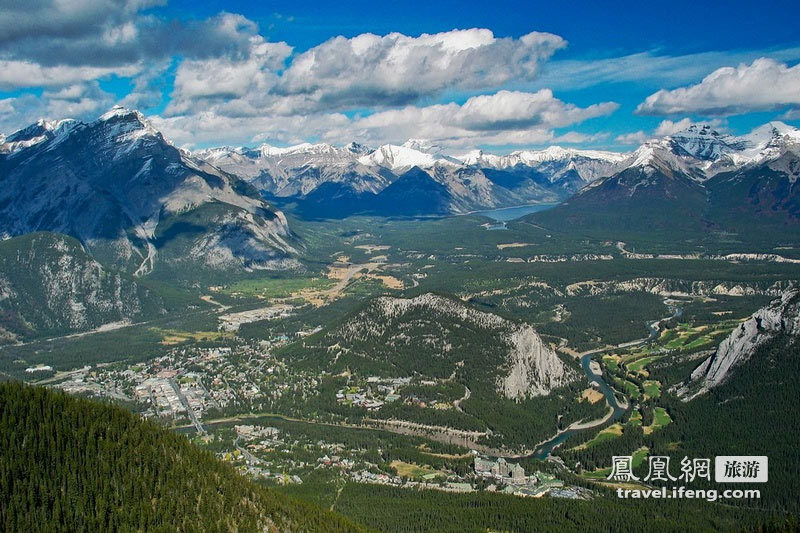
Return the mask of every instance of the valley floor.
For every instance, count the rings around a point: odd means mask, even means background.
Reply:
[[[614,500],[608,481],[611,453],[631,454],[637,470],[666,445],[681,451],[682,442],[662,442],[662,436],[688,424],[673,389],[738,323],[800,279],[800,249],[754,248],[746,243],[693,244],[676,241],[672,250],[648,243],[555,234],[522,221],[510,221],[503,230],[486,231],[484,217],[464,216],[421,221],[360,218],[296,224],[307,246],[304,271],[289,276],[257,272],[231,280],[211,280],[189,291],[197,303],[184,313],[48,338],[29,338],[0,348],[0,370],[4,376],[112,401],[175,429],[253,478],[376,526],[393,529],[392,523],[366,519],[355,508],[371,499],[362,486],[373,485],[388,497],[397,490],[428,489],[438,491],[430,500],[464,503],[488,498],[492,505],[516,507],[502,498],[547,496],[555,500]],[[544,396],[510,399],[474,385],[474,372],[491,375],[504,365],[469,367],[467,355],[451,368],[438,361],[449,348],[416,348],[402,353],[403,361],[380,362],[356,354],[362,347],[348,339],[325,346],[320,340],[359,317],[376,297],[410,298],[424,294],[442,294],[467,308],[510,323],[531,325],[576,378]],[[469,333],[465,354],[495,348],[488,336]],[[355,332],[390,327],[377,321],[357,322]],[[403,323],[386,338],[403,338],[416,330]],[[324,345],[323,356],[313,355],[311,347]],[[465,328],[445,323],[451,333]],[[441,316],[430,322],[442,327]]]

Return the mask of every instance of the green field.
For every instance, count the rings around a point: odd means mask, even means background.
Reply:
[[[650,434],[657,430],[662,428],[673,422],[667,411],[662,407],[655,407],[653,410],[653,421],[651,425],[644,428],[644,434]]]
[[[649,357],[644,357],[627,364],[627,369],[632,373],[636,373],[644,375],[648,375],[645,367],[659,358],[656,356],[651,356]]]
[[[583,449],[590,448],[604,442],[615,439],[621,436],[623,432],[623,426],[618,423],[610,426],[599,431],[593,439],[574,448],[575,449]]]
[[[660,397],[661,393],[661,384],[657,381],[651,380],[647,380],[643,382],[644,395],[646,399],[654,399]]]
[[[336,281],[324,278],[277,278],[265,277],[267,278],[249,279],[238,281],[223,288],[222,293],[237,297],[254,297],[268,299],[287,298],[300,291],[307,290],[324,290],[334,286]]]
[[[649,448],[643,446],[643,447],[637,449],[631,454],[631,463],[634,470],[642,464],[649,454]],[[588,472],[584,472],[581,477],[594,480],[606,480],[611,472],[611,466]]]

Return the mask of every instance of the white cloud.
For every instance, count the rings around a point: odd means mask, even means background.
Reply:
[[[495,94],[472,97],[462,105],[454,103],[418,107],[412,106],[382,111],[365,116],[352,118],[340,113],[316,113],[286,116],[275,115],[239,116],[228,115],[209,110],[192,115],[153,118],[153,122],[178,144],[214,142],[219,143],[236,143],[254,140],[276,143],[293,143],[311,139],[317,139],[339,144],[344,144],[353,140],[374,145],[389,143],[400,143],[411,137],[422,137],[446,146],[505,145],[530,145],[557,141],[567,143],[586,142],[590,137],[572,132],[556,137],[553,130],[581,122],[588,119],[613,113],[618,107],[616,103],[608,102],[581,108],[555,98],[550,90],[543,90],[536,93],[501,91]]]
[[[411,103],[425,96],[435,95],[446,89],[483,89],[496,87],[513,80],[532,80],[538,72],[540,64],[566,45],[562,38],[554,34],[533,32],[516,39],[495,37],[490,30],[474,28],[413,37],[394,32],[384,36],[364,34],[351,38],[335,37],[297,56],[281,78],[278,92],[287,95],[302,95],[319,106],[331,109],[369,105],[397,106]]]
[[[343,144],[355,139],[374,144],[403,141],[409,137],[426,137],[448,145],[468,146],[477,144],[520,145],[550,142],[584,142],[592,137],[572,131],[556,136],[554,130],[614,112],[618,107],[613,101],[580,107],[558,100],[549,89],[528,92],[507,90],[470,97],[463,103],[420,104],[447,100],[448,95],[481,93],[536,79],[542,64],[567,43],[555,34],[533,32],[518,38],[497,38],[490,30],[477,28],[411,36],[396,33],[380,36],[366,33],[352,38],[335,37],[293,58],[291,45],[266,41],[256,23],[238,14],[225,13],[206,19],[183,22],[167,20],[143,11],[163,0],[32,0],[0,13],[0,29],[10,29],[0,37],[0,90],[38,87],[46,89],[40,96],[29,94],[4,101],[0,128],[20,127],[39,118],[85,118],[111,104],[112,96],[102,91],[96,80],[116,75],[133,79],[133,89],[120,102],[131,107],[153,107],[161,102],[169,69],[176,69],[168,106],[153,122],[177,143],[246,142],[256,138],[284,144],[316,139]],[[356,117],[339,112],[360,109]]]
[[[685,118],[676,121],[668,120],[663,120],[657,127],[654,132],[654,136],[659,137],[668,136],[687,129],[696,123],[686,116]]]
[[[11,43],[34,35],[40,38],[76,38],[95,33],[100,29],[102,33],[107,33],[110,37],[114,35],[117,27],[120,31],[116,37],[123,37],[125,25],[141,10],[166,3],[165,0],[30,0],[18,2],[5,2],[0,12],[0,43]]]
[[[211,18],[185,21],[169,20],[140,11],[163,2],[155,0],[31,0],[0,8],[0,61],[5,87],[37,87],[45,85],[67,84],[95,79],[112,74],[131,76],[151,63],[178,56],[188,59],[221,58],[243,59],[250,54],[254,38],[264,40],[258,33],[258,24],[240,15],[222,12]]]
[[[565,127],[591,118],[612,114],[618,107],[617,103],[609,102],[581,108],[555,98],[550,90],[545,89],[535,93],[528,93],[504,90],[494,94],[471,97],[461,106],[454,103],[421,107],[408,106],[404,108],[379,112],[353,122],[351,126],[352,134],[366,142],[400,142],[411,137],[421,137],[445,144],[521,144],[540,143],[553,137],[551,129]]]
[[[176,74],[168,114],[173,115],[187,112],[195,108],[207,108],[213,101],[226,107],[240,107],[238,114],[258,115],[264,112],[263,106],[276,99],[268,94],[278,81],[277,71],[283,67],[285,61],[293,49],[285,43],[269,43],[259,36],[253,36],[251,40],[251,47],[248,57],[241,59],[233,59],[224,57],[196,60],[184,60],[179,65]]]
[[[627,83],[634,82],[640,85],[653,86],[676,85],[690,83],[703,77],[712,70],[733,64],[749,63],[761,57],[768,56],[778,61],[792,61],[800,59],[800,48],[792,47],[783,49],[724,51],[713,51],[674,56],[661,53],[657,51],[648,51],[616,57],[583,59],[555,59],[547,64],[534,86],[547,86],[565,89],[581,89],[605,83]]]
[[[637,130],[639,131],[629,133],[621,134],[616,137],[615,140],[618,144],[625,145],[639,145],[652,138],[653,136],[647,133],[642,130]]]
[[[146,109],[154,107],[161,103],[162,99],[162,94],[167,90],[166,86],[165,75],[170,66],[171,62],[168,58],[164,60],[151,62],[138,74],[133,79],[133,88],[126,96],[119,101],[119,104],[132,109]]]
[[[297,144],[312,139],[322,138],[336,131],[347,131],[351,120],[344,115],[338,113],[285,116],[232,116],[220,114],[213,110],[209,110],[187,115],[150,117],[152,124],[177,145],[186,145],[191,146],[213,144],[247,144],[257,140],[268,140],[272,143],[281,144]]]
[[[710,116],[724,116],[756,111],[770,110],[793,104],[800,104],[800,64],[792,67],[769,58],[760,58],[749,64],[741,64],[736,67],[724,67],[716,70],[707,76],[698,84],[671,90],[661,90],[649,96],[637,108],[636,112],[640,114],[663,115],[682,113],[693,113]]]
[[[23,126],[34,122],[40,118],[57,119],[62,118],[95,119],[97,114],[109,108],[114,102],[114,96],[102,90],[96,80],[85,83],[80,83],[51,90],[45,90],[40,97],[29,94],[25,94],[18,97],[8,98],[0,101],[0,131],[10,133]]]
[[[518,39],[497,38],[488,29],[468,29],[412,37],[397,33],[386,35],[362,34],[349,39],[341,36],[329,40],[295,57],[285,66],[292,49],[284,43],[268,43],[259,36],[252,37],[250,52],[239,58],[217,57],[181,63],[176,74],[175,87],[167,114],[172,115],[213,108],[220,114],[259,116],[265,114],[291,115],[300,113],[331,112],[349,109],[398,107],[433,98],[448,90],[478,90],[494,88],[510,81],[531,80],[537,75],[541,63],[566,44],[561,37],[546,33],[530,33]]]
[[[11,90],[26,87],[42,87],[57,86],[98,79],[113,74],[124,76],[132,76],[139,72],[141,67],[137,64],[123,65],[112,67],[71,66],[64,65],[52,66],[45,66],[28,61],[8,60],[0,60],[0,90]]]
[[[611,102],[596,104],[583,108],[562,101],[554,97],[550,89],[543,89],[535,93],[503,90],[491,95],[484,95],[472,97],[462,106],[453,122],[472,130],[508,129],[523,129],[531,126],[562,127],[583,121],[587,119],[610,114],[618,108],[618,104]]]

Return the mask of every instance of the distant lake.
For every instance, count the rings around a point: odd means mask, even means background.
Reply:
[[[529,214],[545,210],[556,206],[559,203],[540,203],[529,205],[520,206],[480,211],[476,211],[468,214],[475,215],[479,215],[488,217],[498,222],[504,222],[516,219]]]

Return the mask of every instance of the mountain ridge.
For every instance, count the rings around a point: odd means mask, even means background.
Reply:
[[[70,235],[78,239],[101,261],[137,275],[145,275],[157,267],[159,252],[154,245],[156,231],[163,222],[211,204],[218,204],[225,213],[208,222],[205,243],[197,239],[185,253],[212,270],[218,267],[205,260],[212,254],[227,253],[230,257],[225,268],[269,268],[269,261],[284,259],[295,253],[285,215],[271,207],[241,180],[189,155],[171,144],[137,111],[115,107],[93,122],[63,121],[56,123],[41,121],[7,137],[0,154],[0,224],[3,238],[44,230]],[[247,240],[256,254],[228,244]]]

